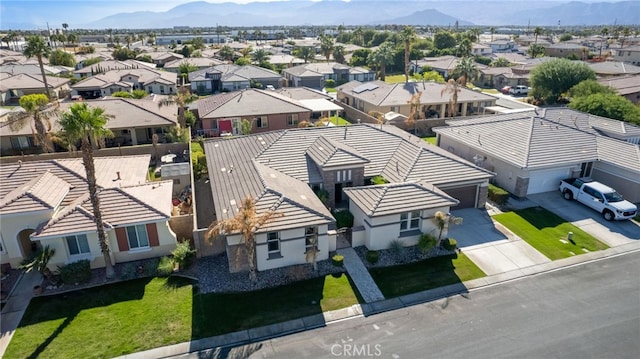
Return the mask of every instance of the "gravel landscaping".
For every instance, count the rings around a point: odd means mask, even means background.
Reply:
[[[456,251],[452,251],[439,247],[435,247],[426,253],[422,253],[417,246],[404,247],[404,250],[399,254],[389,249],[379,250],[379,260],[374,264],[370,263],[366,258],[367,248],[364,246],[360,246],[353,248],[367,268],[374,268],[385,267],[422,261],[428,258],[453,254]]]

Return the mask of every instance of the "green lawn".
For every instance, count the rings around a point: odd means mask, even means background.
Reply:
[[[328,119],[332,124],[336,125],[336,119],[337,121],[337,125],[340,126],[347,125],[351,125],[351,123],[345,119],[339,116],[333,116],[328,118]]]
[[[501,93],[498,90],[490,88],[485,89],[484,87],[482,90],[483,93],[496,94]]]
[[[431,144],[436,145],[436,136],[434,135],[435,136],[430,136],[422,137],[423,140]]]
[[[370,270],[371,275],[386,298],[395,297],[462,282],[486,276],[468,257],[461,253],[456,255],[446,256],[431,258],[419,262],[383,268],[374,268]]]
[[[494,215],[493,218],[505,226],[551,260],[555,260],[572,256],[571,251],[576,255],[584,253],[583,248],[589,251],[595,251],[605,249],[609,247],[588,234],[577,227],[554,214],[540,207],[530,208]],[[573,232],[573,243],[569,242],[565,244],[559,239],[566,239],[568,232]]]
[[[358,303],[359,297],[346,275],[335,276],[330,275],[286,286],[247,293],[221,294],[194,294],[190,280],[176,278],[147,278],[118,283],[56,296],[33,298],[5,354],[6,358],[40,357],[45,358],[98,358],[111,357],[191,340],[283,321],[345,307]]]
[[[404,74],[399,74],[397,75],[386,75],[385,78],[385,82],[388,83],[403,83],[405,82],[405,78]]]
[[[325,91],[328,93],[334,93],[338,91],[334,88],[336,87],[325,87]]]

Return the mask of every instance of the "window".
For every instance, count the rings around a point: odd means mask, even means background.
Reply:
[[[149,247],[148,237],[145,225],[138,225],[126,227],[126,231],[128,239],[130,249]]]
[[[287,117],[287,125],[290,126],[297,126],[298,124],[298,114],[288,114]]]
[[[68,236],[67,235],[66,240],[70,255],[77,255],[81,254],[90,253],[88,241],[86,235],[82,235]]]
[[[318,246],[318,227],[316,226],[309,226],[311,227],[306,227],[305,232],[305,254],[309,249],[314,248],[317,250]]]
[[[165,89],[164,85],[160,85],[160,93],[163,94],[165,93]]]
[[[581,170],[579,178],[580,177],[588,177],[591,175],[592,165],[594,163],[590,162],[585,162],[581,164]]]
[[[390,106],[390,111],[398,113],[399,111],[399,106]]]
[[[26,149],[33,146],[33,142],[32,138],[29,138],[25,136],[20,136],[18,137],[11,137],[10,142],[11,140],[12,148],[15,149]]]
[[[420,211],[411,211],[413,212],[402,213],[400,219],[401,220],[400,225],[400,230],[403,231],[409,230],[418,229],[420,225]]]
[[[280,251],[280,243],[279,232],[269,232],[267,235],[267,239],[268,253],[271,254],[279,253]]]
[[[256,117],[255,119],[257,128],[267,128],[268,126],[268,121],[267,117],[260,116],[262,117]]]

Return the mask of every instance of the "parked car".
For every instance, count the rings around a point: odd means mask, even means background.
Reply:
[[[504,94],[509,94],[510,89],[511,91],[512,86],[505,86],[499,91],[502,92]]]
[[[601,213],[604,219],[608,221],[617,220],[624,220],[633,218],[637,213],[637,206],[628,201],[624,200],[622,196],[612,188],[598,182],[589,179],[572,178],[561,181],[559,188],[565,200],[575,200]]]
[[[519,85],[509,89],[509,94],[512,95],[528,95],[530,88],[526,86],[520,85]]]

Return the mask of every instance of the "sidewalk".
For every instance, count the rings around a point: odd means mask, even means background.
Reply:
[[[606,258],[640,251],[640,241],[639,241],[601,251],[585,253],[580,255],[485,277],[465,282],[389,299],[349,307],[334,311],[271,325],[173,345],[162,347],[118,357],[118,359],[165,358],[177,356],[212,348],[237,346],[262,341],[281,336],[325,326],[333,322],[363,316],[367,316],[379,313],[398,309],[480,289],[502,283],[581,264]]]
[[[33,296],[33,290],[34,286],[42,284],[43,279],[41,274],[36,272],[24,273],[7,300],[6,304],[1,313],[1,318],[0,357],[3,357],[15,331],[19,324],[30,301]]]

